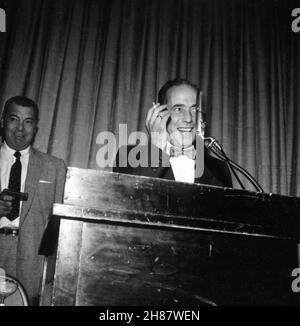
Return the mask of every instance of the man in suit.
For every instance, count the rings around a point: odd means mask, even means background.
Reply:
[[[158,103],[153,105],[149,110],[146,119],[146,125],[150,138],[150,144],[143,146],[139,146],[139,153],[143,153],[147,152],[147,163],[136,166],[130,159],[134,145],[119,149],[115,162],[114,172],[161,178],[185,182],[206,184],[225,187],[232,187],[232,182],[230,173],[226,164],[213,156],[205,149],[202,153],[201,163],[195,149],[196,127],[197,95],[199,91],[197,86],[184,79],[175,79],[166,82],[159,92],[158,97]],[[199,175],[195,174],[197,164],[203,164],[204,160],[204,167],[203,172]]]
[[[53,202],[62,202],[64,187],[66,168],[63,160],[43,153],[33,148],[32,144],[37,131],[39,111],[35,102],[25,97],[17,96],[9,99],[5,104],[1,120],[1,125],[4,140],[0,150],[1,188],[28,193],[28,201],[20,201],[15,197],[4,195],[0,195],[0,268],[4,269],[6,273],[17,278],[24,287],[28,295],[30,304],[36,305],[38,303],[42,280],[44,257],[39,254],[39,249],[44,231],[51,215]],[[12,171],[19,170],[16,176]],[[17,183],[18,189],[12,189]]]
[[[154,104],[148,111],[146,119],[146,124],[147,130],[150,136],[150,142],[146,145],[128,146],[121,147],[118,152],[115,160],[113,172],[180,181],[180,182],[197,183],[225,187],[232,187],[232,182],[229,169],[224,162],[212,156],[206,148],[196,146],[197,140],[196,130],[197,126],[197,101],[199,90],[197,86],[184,79],[175,79],[166,82],[160,90],[158,96],[158,103]],[[203,234],[201,253],[199,251],[199,265],[203,266],[203,276],[204,284],[207,284],[207,288],[202,288],[204,298],[207,292],[212,299],[211,301],[219,298],[214,292],[214,287],[209,286],[212,273],[207,271],[209,266],[213,266],[211,260],[207,261],[207,257],[219,256],[220,249],[224,248],[224,241],[220,242],[220,239],[214,238],[209,235]],[[197,165],[204,165],[199,174],[197,172]],[[204,121],[201,121],[201,131],[203,136],[204,128]],[[200,152],[200,156],[196,155]]]
[[[225,163],[210,155],[209,151],[204,148],[204,172],[198,179],[195,170],[198,160],[192,160],[189,154],[194,150],[196,134],[195,134],[197,98],[198,88],[186,80],[176,79],[167,82],[159,91],[158,102],[149,109],[146,120],[146,126],[150,136],[150,146],[132,146],[125,148],[120,148],[115,161],[115,172],[195,183],[226,187],[232,187],[230,172]],[[288,276],[287,269],[283,266],[291,266],[293,250],[291,246],[284,246],[280,243],[254,240],[250,238],[235,237],[220,233],[208,234],[204,233],[196,240],[202,243],[199,247],[197,264],[199,269],[202,283],[197,290],[204,297],[217,304],[234,305],[265,305],[269,299],[269,304],[285,304],[285,302],[293,302],[292,296],[288,297]],[[277,281],[281,279],[281,290],[275,291]],[[279,245],[285,253],[278,259]],[[286,257],[287,264],[282,264],[282,257]],[[172,148],[174,153],[183,154],[178,156],[172,154]],[[275,284],[273,291],[269,284]],[[139,160],[142,164],[138,165]]]

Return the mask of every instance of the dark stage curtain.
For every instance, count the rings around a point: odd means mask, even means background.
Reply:
[[[209,125],[208,133],[220,141],[228,155],[254,175],[266,191],[277,193],[300,196],[300,123],[299,119],[300,91],[300,33],[294,33],[291,28],[292,21],[291,10],[297,7],[296,1],[240,0],[76,0],[0,0],[0,6],[6,10],[7,32],[0,35],[0,107],[11,96],[23,94],[37,101],[41,110],[39,128],[35,144],[38,149],[63,158],[69,166],[98,168],[97,155],[101,146],[98,134],[107,130],[118,136],[120,124],[127,124],[128,135],[137,130],[145,131],[144,122],[147,110],[155,99],[155,94],[166,80],[176,77],[187,78],[200,85],[204,93]]]

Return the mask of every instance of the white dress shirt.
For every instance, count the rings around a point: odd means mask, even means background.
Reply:
[[[17,151],[12,149],[7,145],[5,141],[4,141],[1,147],[0,152],[0,167],[1,187],[1,191],[8,188],[11,166],[13,165],[16,159],[14,153]],[[27,176],[30,146],[20,152],[21,154],[20,160],[22,165],[21,176],[21,187],[20,192],[24,192],[26,176]],[[19,227],[19,217],[11,221],[5,217],[0,217],[0,228],[7,227]],[[20,211],[21,213],[22,202],[20,200]]]
[[[175,180],[178,181],[190,183],[194,183],[195,173],[195,160],[192,159],[184,155],[179,155],[181,156],[174,157],[170,157],[170,162],[174,176]],[[168,142],[167,144],[166,151],[169,156],[170,154],[170,149],[172,145]]]

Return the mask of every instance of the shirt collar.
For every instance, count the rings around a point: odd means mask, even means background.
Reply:
[[[13,149],[9,147],[5,141],[4,141],[1,147],[1,152],[5,154],[5,155],[12,156],[13,156],[16,151],[16,150]],[[29,146],[23,150],[19,151],[21,153],[21,157],[25,157],[25,156],[29,155],[29,153],[31,146]]]
[[[167,143],[165,151],[170,157],[171,155],[171,149],[173,146],[168,140]],[[187,152],[192,151],[193,151],[193,155],[190,155],[193,156],[193,159],[196,159],[194,158],[195,154],[196,153],[193,145],[189,147],[184,149],[183,151],[186,150]]]

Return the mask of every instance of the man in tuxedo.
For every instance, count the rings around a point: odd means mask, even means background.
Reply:
[[[63,160],[43,153],[33,148],[32,144],[37,131],[39,111],[35,102],[25,97],[16,96],[9,99],[5,104],[1,120],[1,124],[3,140],[0,151],[1,189],[7,189],[27,193],[29,198],[25,201],[20,201],[17,197],[1,194],[0,199],[0,268],[4,269],[7,274],[17,278],[24,287],[28,295],[30,304],[36,305],[38,303],[42,280],[44,257],[39,254],[39,249],[44,231],[50,218],[53,204],[62,202],[64,187],[66,168]]]
[[[198,88],[187,80],[176,79],[167,82],[160,90],[158,96],[158,102],[149,109],[146,120],[146,126],[150,136],[150,146],[143,146],[120,148],[115,161],[114,172],[167,179],[193,183],[198,183],[226,187],[233,187],[230,172],[225,163],[210,155],[209,151],[204,148],[204,172],[198,179],[194,169],[198,162],[197,155],[190,155],[195,149],[196,129],[196,113]],[[282,243],[270,242],[248,238],[235,237],[220,233],[208,234],[204,233],[196,240],[200,242],[197,264],[199,268],[202,285],[197,289],[203,297],[218,304],[233,305],[266,304],[269,299],[270,304],[280,304],[294,300],[288,293],[288,275],[286,266],[290,266],[292,261],[291,254],[295,257],[292,246],[283,246]],[[278,257],[279,246],[281,246],[284,254]],[[269,284],[274,284],[278,289],[277,294]],[[276,283],[279,279],[282,286],[280,291]],[[147,151],[146,160],[141,159],[145,151]],[[286,257],[287,264],[282,263],[282,257]],[[135,152],[139,157],[134,161]],[[141,165],[136,164],[140,159]],[[285,292],[285,296],[280,295]]]
[[[147,162],[138,166],[130,161],[130,153],[134,146],[119,149],[115,162],[114,172],[161,178],[192,183],[198,183],[226,187],[232,187],[232,182],[230,173],[226,164],[218,159],[210,155],[207,149],[201,152],[204,158],[201,163],[195,149],[196,129],[196,119],[198,87],[187,80],[183,79],[175,79],[166,82],[159,92],[158,97],[158,103],[153,105],[149,110],[146,119],[146,125],[150,138],[150,144],[143,146],[139,146],[139,153],[143,153],[147,150]],[[195,174],[197,164],[203,164],[204,160],[204,167],[202,175]]]
[[[212,156],[206,148],[196,146],[197,108],[198,104],[197,97],[199,90],[197,86],[184,79],[175,79],[166,82],[160,90],[158,96],[158,103],[154,104],[148,111],[146,119],[146,124],[147,130],[150,136],[150,142],[146,145],[129,146],[120,148],[116,157],[113,170],[114,172],[180,181],[180,182],[197,183],[225,187],[232,187],[232,181],[229,169],[224,162]],[[207,258],[212,256],[219,255],[220,248],[223,248],[223,243],[209,235],[203,234],[201,253],[199,253],[199,264],[203,266],[203,271],[207,269]],[[218,296],[210,293],[215,289],[207,285],[208,289],[202,289],[204,298],[209,292],[213,302]],[[207,281],[204,284],[210,285],[211,272],[203,273],[202,277]],[[197,165],[205,164],[198,175],[197,171]],[[214,266],[210,260],[209,266]],[[202,124],[202,136],[204,127]],[[197,155],[199,151],[201,156]]]

